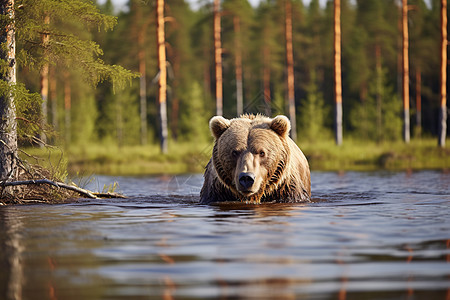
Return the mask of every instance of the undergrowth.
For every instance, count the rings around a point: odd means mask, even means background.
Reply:
[[[162,154],[158,145],[134,146],[127,146],[119,147],[115,145],[101,144],[95,144],[87,146],[72,146],[65,150],[64,158],[67,162],[68,175],[89,176],[93,174],[116,175],[145,175],[195,173],[202,173],[210,158],[213,142],[196,144],[192,143],[177,143],[172,141],[169,145],[169,154]],[[349,170],[376,170],[380,169],[399,170],[424,169],[450,169],[450,149],[438,147],[435,139],[421,139],[413,140],[408,144],[401,142],[379,143],[348,139],[340,146],[336,146],[332,140],[324,140],[313,142],[301,141],[297,143],[307,157],[310,164],[311,170],[334,171]],[[49,158],[49,163],[56,165],[61,158],[57,149],[44,150],[37,148],[26,150],[36,156]]]

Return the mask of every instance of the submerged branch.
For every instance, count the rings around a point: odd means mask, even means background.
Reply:
[[[98,198],[117,198],[126,199],[127,197],[121,194],[111,192],[108,192],[104,193],[92,193]]]

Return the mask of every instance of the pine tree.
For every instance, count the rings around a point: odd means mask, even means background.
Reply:
[[[401,132],[402,118],[400,117],[401,111],[400,100],[397,96],[392,86],[388,82],[388,76],[387,68],[383,68],[378,73],[373,73],[373,79],[369,81],[368,94],[366,100],[353,108],[350,114],[351,122],[354,128],[354,132],[359,139],[365,139],[377,141],[379,143],[385,141],[398,141],[401,137]],[[384,100],[381,103],[378,99],[378,97]],[[379,78],[382,81],[378,82]]]
[[[3,182],[14,180],[17,176],[17,129],[15,100],[12,89],[16,83],[16,59],[15,54],[16,50],[15,35],[15,12],[13,0],[4,0],[0,1],[1,27],[0,41],[2,45],[0,52],[1,65],[0,80],[0,181]],[[2,193],[0,197],[7,195],[12,195],[12,189],[2,189]]]
[[[222,20],[223,26],[223,32],[222,36],[224,52],[228,54],[224,56],[224,90],[225,114],[227,111],[227,100],[231,98],[235,101],[235,108],[233,102],[233,114],[238,116],[242,114],[244,110],[244,99],[247,94],[249,88],[249,84],[246,79],[249,67],[248,52],[249,48],[247,44],[250,39],[250,30],[253,23],[253,10],[250,4],[247,0],[225,0],[223,3],[224,16]]]
[[[254,42],[252,49],[252,54],[253,58],[252,63],[253,73],[259,75],[255,81],[255,89],[256,97],[252,102],[262,102],[260,106],[255,103],[249,103],[246,107],[257,106],[261,108],[251,112],[264,113],[269,116],[273,115],[274,105],[273,101],[276,95],[284,94],[286,87],[284,75],[286,68],[285,60],[286,56],[285,47],[286,43],[285,38],[285,9],[283,0],[274,2],[261,2],[259,7],[256,9],[255,20],[255,25],[252,39]]]
[[[223,75],[222,56],[221,35],[221,7],[220,0],[214,0],[214,16],[213,20],[214,28],[214,38],[215,60],[215,69],[216,91],[216,115],[221,116],[223,115]]]
[[[159,107],[160,129],[160,147],[162,153],[167,153],[168,149],[168,136],[167,113],[167,69],[165,37],[165,29],[164,6],[164,0],[157,0],[156,17],[157,24],[156,29],[158,52],[158,67],[159,71],[158,80],[159,86],[158,101]]]
[[[23,86],[15,82],[15,69],[16,61],[23,66],[39,70],[47,64],[57,64],[67,69],[84,70],[78,74],[93,84],[106,80],[111,80],[115,86],[122,86],[135,76],[132,73],[117,65],[106,65],[100,57],[103,53],[99,46],[91,40],[81,38],[66,29],[60,24],[82,24],[86,30],[103,28],[109,30],[116,24],[116,18],[101,14],[91,2],[80,0],[66,0],[62,1],[50,0],[35,1],[25,0],[15,8],[13,1],[0,1],[0,10],[2,17],[2,49],[8,49],[1,56],[2,72],[0,94],[3,96],[0,109],[1,120],[7,120],[1,131],[5,136],[0,136],[4,148],[0,150],[1,171],[0,178],[2,182],[17,179],[17,136],[15,120],[15,106],[20,119],[28,121],[23,123],[21,132],[28,133],[30,137],[39,127],[33,126],[32,120],[37,116],[35,108],[29,108],[40,104],[36,95],[29,94]],[[17,52],[17,59],[13,56],[15,48],[14,39],[16,39],[21,48]],[[43,41],[41,34],[45,34],[48,38]],[[46,16],[50,18],[51,22],[46,22]]]
[[[205,102],[203,98],[201,85],[197,82],[193,82],[191,87],[188,92],[187,97],[191,100],[188,102],[183,102],[180,108],[183,113],[180,120],[180,139],[184,141],[188,141],[193,142],[197,144],[206,141],[209,134],[207,126],[204,125],[208,123],[208,115],[205,108]]]
[[[180,136],[180,117],[184,112],[181,107],[189,106],[192,100],[189,96],[194,82],[200,80],[198,62],[193,54],[191,39],[191,29],[196,20],[196,16],[190,9],[189,4],[182,0],[168,0],[167,5],[169,6],[167,20],[166,40],[170,49],[167,54],[167,58],[169,62],[169,89],[168,98],[171,103],[170,120],[171,137],[176,141]],[[191,74],[191,76],[185,76],[185,74]],[[200,97],[204,98],[203,93]]]
[[[341,5],[340,0],[334,0],[334,65],[335,103],[335,141],[337,145],[342,145],[342,86],[341,63]]]
[[[445,147],[446,134],[447,128],[447,69],[447,51],[448,46],[447,31],[447,0],[441,0],[441,69],[441,77],[440,84],[441,82],[440,95],[439,119],[438,142],[439,147]]]
[[[120,13],[118,17],[118,23],[113,31],[95,33],[95,39],[103,49],[109,49],[104,56],[105,62],[112,65],[121,65],[140,74],[139,80],[133,80],[131,85],[121,92],[114,91],[109,81],[99,85],[96,90],[97,115],[95,131],[99,141],[104,142],[122,144],[125,140],[130,144],[140,144],[154,140],[156,124],[156,91],[153,81],[157,73],[157,59],[155,25],[155,19],[156,15],[154,11],[153,2],[148,3],[137,0],[129,1],[128,9]],[[123,118],[123,139],[120,139],[119,126],[116,126],[116,120],[120,117],[116,114],[122,111],[127,116]],[[105,7],[106,3],[99,8],[105,13],[113,9]],[[139,137],[136,141],[135,132],[139,132]],[[140,122],[129,121],[134,118]],[[124,95],[130,95],[126,99]]]
[[[409,18],[410,22],[409,26],[410,34],[410,58],[411,66],[414,76],[414,91],[416,123],[414,129],[414,135],[420,137],[422,132],[422,76],[426,74],[429,66],[428,53],[434,51],[429,47],[430,43],[430,37],[424,34],[425,25],[428,8],[423,0],[417,0],[413,1],[410,1],[411,5],[415,9],[411,10]]]
[[[330,133],[326,130],[325,117],[328,113],[324,101],[324,97],[322,92],[318,90],[317,76],[314,70],[311,70],[310,76],[310,80],[306,87],[306,99],[302,99],[300,109],[300,135],[303,140],[314,142],[321,138],[327,138]]]
[[[407,0],[402,0],[402,86],[403,108],[403,138],[406,144],[410,142],[410,121],[409,108],[410,104],[409,93],[409,42],[408,19],[408,7]]]
[[[296,110],[295,97],[294,74],[293,44],[292,15],[292,5],[291,0],[285,0],[285,32],[286,54],[286,62],[287,84],[287,99],[289,110],[289,116],[291,123],[291,136],[293,140],[297,140]]]
[[[147,143],[147,91],[146,68],[146,52],[145,41],[147,34],[147,30],[152,19],[148,16],[143,17],[142,10],[140,7],[135,8],[138,4],[135,2],[133,3],[136,14],[136,18],[133,18],[133,21],[137,19],[141,24],[138,25],[138,40],[137,38],[139,48],[138,52],[139,68],[140,77],[139,86],[140,110],[140,136],[141,144],[144,145]]]

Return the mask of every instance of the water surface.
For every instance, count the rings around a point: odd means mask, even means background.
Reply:
[[[129,199],[83,200],[59,205],[0,206],[0,299],[197,299],[201,298],[354,299],[450,299],[450,174],[436,171],[406,173],[378,172],[312,173],[313,202],[306,204],[272,204],[260,205],[230,204],[207,206],[197,204],[203,179],[201,175],[157,177],[99,177],[89,188],[102,190],[103,184],[118,181],[120,189]]]

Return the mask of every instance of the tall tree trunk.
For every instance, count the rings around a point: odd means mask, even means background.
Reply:
[[[447,80],[447,46],[448,42],[447,37],[447,0],[441,0],[441,72],[440,76],[441,78],[440,97],[439,120],[438,145],[441,147],[445,147],[446,134],[447,128],[447,92],[446,88]]]
[[[334,80],[335,110],[335,141],[336,145],[341,145],[343,137],[342,130],[342,91],[341,68],[341,19],[340,0],[334,0]]]
[[[220,4],[220,0],[214,0],[214,37],[215,59],[215,64],[216,86],[216,115],[220,116],[223,115],[223,89],[222,66],[222,58],[221,35],[221,19]]]
[[[65,127],[64,133],[65,131],[65,141],[66,145],[70,145],[71,141],[71,85],[69,73],[68,71],[64,71],[63,75],[64,83],[64,115],[65,119],[64,124],[65,124],[64,129]]]
[[[402,63],[402,73],[403,78],[402,82],[403,110],[404,114],[403,119],[403,138],[405,143],[410,143],[410,130],[409,101],[410,103],[409,94],[409,58],[408,53],[409,49],[408,32],[408,9],[407,0],[402,0]]]
[[[263,47],[263,88],[265,108],[265,114],[270,117],[271,115],[271,91],[270,84],[271,78],[270,61],[270,57],[271,55],[269,46],[266,43]]]
[[[292,11],[291,0],[285,0],[285,16],[286,52],[287,74],[287,82],[289,111],[289,115],[291,123],[291,136],[293,140],[297,140],[296,117],[295,98],[294,75],[294,66],[293,53],[292,36],[293,38],[292,29]]]
[[[56,73],[55,67],[51,67],[49,71],[49,97],[51,104],[51,108],[52,124],[54,131],[58,131],[59,127],[58,120],[58,113],[57,92],[57,81],[55,71]]]
[[[235,38],[235,45],[236,49],[235,60],[236,85],[236,89],[237,111],[237,116],[243,115],[243,80],[242,57],[242,52],[240,28],[240,19],[238,16],[234,16],[233,20],[234,24]]]
[[[145,53],[144,42],[145,30],[143,29],[139,32],[138,41],[139,49],[138,56],[139,62],[140,84],[139,92],[140,98],[140,129],[141,127],[140,136],[140,141],[142,145],[147,144],[147,96],[146,89],[147,91],[146,84],[146,68]]]
[[[204,62],[203,67],[203,84],[204,94],[207,95],[211,95],[212,98],[211,85],[211,76],[210,69],[211,67],[209,63],[208,62]],[[210,53],[208,46],[204,44],[202,47],[202,53],[203,57],[209,57],[209,53]]]
[[[173,68],[172,95],[172,100],[171,123],[171,136],[175,142],[178,140],[179,132],[179,107],[180,105],[179,96],[177,92],[179,88],[180,82],[179,84],[180,72],[180,54],[177,49],[173,49],[175,50],[170,61],[172,61]]]
[[[159,99],[160,121],[160,145],[162,153],[168,153],[168,140],[167,113],[167,103],[166,99],[167,93],[167,77],[166,56],[165,37],[164,0],[157,0],[156,18],[157,20],[157,33],[158,55],[159,77],[159,94],[158,101]]]
[[[16,111],[13,97],[10,92],[5,95],[0,97],[0,182],[13,181],[17,178],[17,161],[16,161],[18,149],[17,148],[17,128]],[[0,74],[0,80],[6,82],[9,86],[13,86],[16,82],[16,68],[15,51],[16,45],[15,41],[14,12],[14,0],[2,0],[0,3],[0,12],[3,17],[8,23],[6,26],[1,28],[0,39],[1,46],[0,49],[0,59],[4,60],[9,68]],[[14,191],[11,189],[3,189],[0,197],[11,195]]]
[[[42,100],[42,107],[41,105],[42,113],[41,127],[40,139],[44,144],[41,144],[41,147],[43,147],[46,142],[47,144],[47,137],[45,131],[48,121],[48,98],[49,70],[49,64],[45,63],[42,67],[40,74],[40,92]]]
[[[42,126],[41,131],[40,138],[43,143],[47,143],[47,138],[45,132],[44,132],[47,125],[48,113],[48,102],[49,80],[49,64],[47,60],[41,68],[40,77],[40,92],[42,100]],[[46,48],[49,42],[49,34],[44,32],[46,31],[45,29],[42,35],[42,45],[44,48],[44,53],[46,52]],[[44,24],[47,25],[50,23],[50,17],[47,15],[45,15],[44,20]],[[41,147],[45,145],[42,143]]]
[[[135,2],[133,2],[133,8],[136,12],[136,16],[135,18],[136,22],[138,46],[138,59],[139,63],[140,83],[139,87],[140,109],[140,139],[141,145],[147,144],[147,97],[146,64],[146,53],[145,40],[147,33],[147,29],[149,25],[153,18],[147,17],[141,26],[143,17],[141,7]]]
[[[377,142],[381,142],[383,134],[382,121],[382,91],[383,87],[382,76],[381,51],[381,46],[377,43],[375,46],[375,50],[376,72],[376,138]]]
[[[123,145],[123,135],[124,129],[123,131],[124,126],[123,117],[123,106],[122,99],[120,96],[116,101],[116,127],[116,135],[118,147],[121,148]]]
[[[397,55],[397,96],[401,99],[402,99],[403,87],[402,83],[403,79],[403,52],[399,49],[402,49],[403,37],[403,36],[399,34],[397,37],[397,50],[398,48]],[[398,16],[397,29],[400,34],[401,33],[403,29],[402,28],[403,24],[402,15],[402,4],[398,5]]]
[[[416,71],[416,128],[417,136],[420,137],[422,132],[422,115],[421,100],[422,102],[421,95],[421,70],[419,67]]]

